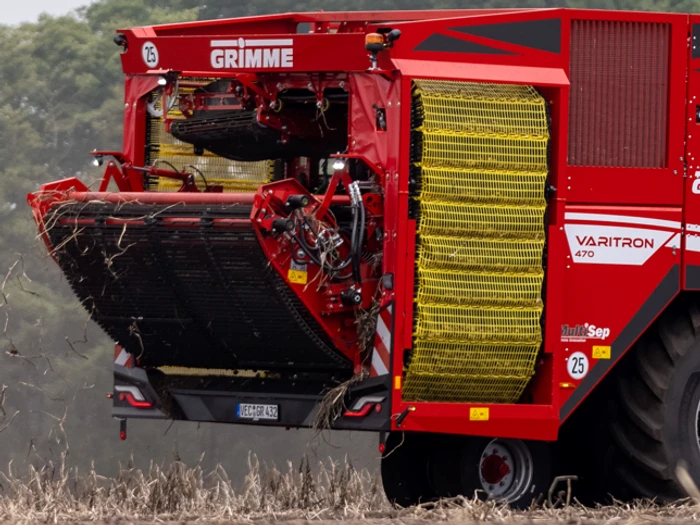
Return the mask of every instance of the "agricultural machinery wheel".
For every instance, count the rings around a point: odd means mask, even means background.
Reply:
[[[428,458],[428,472],[432,493],[438,498],[448,498],[463,495],[461,464],[461,458],[465,452],[465,448],[472,441],[468,437],[457,435],[441,435],[437,434],[432,436],[430,444],[431,449]]]
[[[407,507],[436,499],[437,495],[434,491],[430,481],[428,473],[431,436],[422,434],[405,432],[396,432],[389,435],[381,462],[381,473],[384,490],[389,501],[403,507]]]
[[[547,491],[551,480],[550,457],[550,446],[546,443],[508,439],[490,439],[474,438],[469,440],[469,446],[464,451],[462,458],[462,488],[464,496],[471,497],[476,493],[484,499],[492,499],[507,502],[514,508],[529,508],[532,502]]]
[[[687,471],[698,485],[700,481],[700,310],[697,304],[687,299],[677,303],[665,312],[651,330],[647,332],[620,364],[615,383],[616,400],[610,412],[609,431],[616,451],[610,455],[616,459],[606,487],[608,493],[621,499],[641,497],[668,501],[686,495],[676,476],[676,470],[681,463],[687,465]]]

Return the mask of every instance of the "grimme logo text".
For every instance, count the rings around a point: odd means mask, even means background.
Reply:
[[[248,39],[240,38],[233,40],[211,40],[211,66],[216,69],[262,69],[293,68],[293,39]]]

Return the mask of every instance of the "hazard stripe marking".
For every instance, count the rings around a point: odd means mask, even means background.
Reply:
[[[373,352],[372,361],[372,366],[375,372],[375,375],[384,375],[388,374],[388,370],[385,365],[375,348],[375,351]]]

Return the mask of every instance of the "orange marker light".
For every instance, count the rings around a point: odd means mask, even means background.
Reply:
[[[382,34],[376,33],[370,33],[366,35],[365,46],[367,51],[374,52],[378,52],[384,49],[385,45],[384,38]]]

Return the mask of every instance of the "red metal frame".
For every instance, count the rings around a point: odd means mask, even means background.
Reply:
[[[684,289],[700,290],[700,280],[692,278],[696,268],[700,268],[700,121],[698,117],[698,107],[700,103],[700,55],[698,49],[700,15],[690,15],[690,44],[687,51],[688,57],[688,77],[686,101],[687,105],[685,116],[686,138],[685,162],[687,166],[684,182],[684,206],[683,210],[685,230],[683,250],[682,254],[684,271],[682,275]]]
[[[328,282],[323,276],[323,270],[310,262],[308,258],[303,258],[304,276],[302,282],[295,282],[289,277],[294,268],[292,264],[294,253],[298,248],[284,232],[274,233],[273,220],[290,215],[286,205],[290,196],[307,195],[311,203],[300,211],[317,221],[333,226],[337,226],[333,217],[327,210],[334,196],[328,192],[321,201],[307,192],[302,184],[292,178],[263,185],[255,195],[251,216],[251,220],[259,241],[270,263],[285,280],[330,337],[336,348],[352,361],[356,372],[360,372],[362,368],[363,349],[359,345],[355,320],[355,308],[343,303],[339,295],[352,284],[348,279],[336,283]],[[361,294],[362,298],[361,307],[370,308],[378,283],[378,277],[369,265],[362,264],[360,270],[362,281]],[[346,242],[338,248],[343,258],[348,254],[348,243]],[[368,221],[380,219],[373,216],[368,210]],[[350,183],[349,177],[339,177]],[[305,235],[302,228],[298,235]]]
[[[391,368],[393,429],[554,440],[562,423],[681,289],[700,290],[700,159],[697,109],[700,102],[700,53],[695,52],[695,34],[688,47],[688,36],[700,15],[669,14],[559,9],[513,9],[280,14],[260,17],[164,25],[123,30],[127,44],[121,58],[126,76],[123,160],[110,163],[99,194],[92,194],[75,179],[47,185],[31,201],[38,224],[49,207],[68,193],[71,198],[155,202],[250,202],[253,196],[199,193],[167,194],[144,192],[142,173],[133,168],[145,165],[146,96],[158,87],[158,75],[169,74],[184,77],[230,78],[252,88],[262,120],[282,89],[312,82],[312,88],[322,97],[321,79],[350,91],[348,149],[338,156],[363,160],[377,176],[384,193],[383,273],[393,275],[393,287],[383,290],[381,306],[394,305]],[[544,346],[530,390],[534,404],[501,405],[430,403],[406,403],[401,398],[404,353],[412,346],[413,295],[416,222],[408,219],[411,83],[414,78],[526,84],[536,86],[548,102],[552,123],[550,183],[556,190],[548,211],[548,256]],[[571,20],[668,24],[671,36],[668,69],[668,137],[666,167],[654,169],[568,166],[567,157],[569,122]],[[546,20],[560,20],[558,50],[530,47],[461,32],[454,28]],[[391,49],[379,53],[378,71],[368,71],[370,64],[364,45],[365,34],[389,28],[402,30],[402,36]],[[624,261],[584,260],[591,251],[586,245],[610,234],[594,235],[590,232],[617,232],[621,246]],[[236,53],[248,47],[269,48],[267,68],[255,56],[226,68],[212,62],[212,49],[236,49]],[[485,52],[428,51],[415,49],[434,34]],[[587,324],[606,329],[597,339],[562,337],[562,328]],[[586,376],[576,380],[568,374],[567,361],[574,352],[582,352],[591,366]],[[387,131],[376,129],[374,105],[386,110]],[[144,44],[156,46],[157,59],[147,61],[142,53]],[[110,178],[115,180],[120,193],[105,194]],[[653,245],[635,252],[633,242]],[[317,314],[318,305],[307,297],[306,303]],[[278,48],[290,49],[285,63]],[[299,34],[300,24],[309,24],[309,32]],[[600,258],[613,251],[597,249]]]

